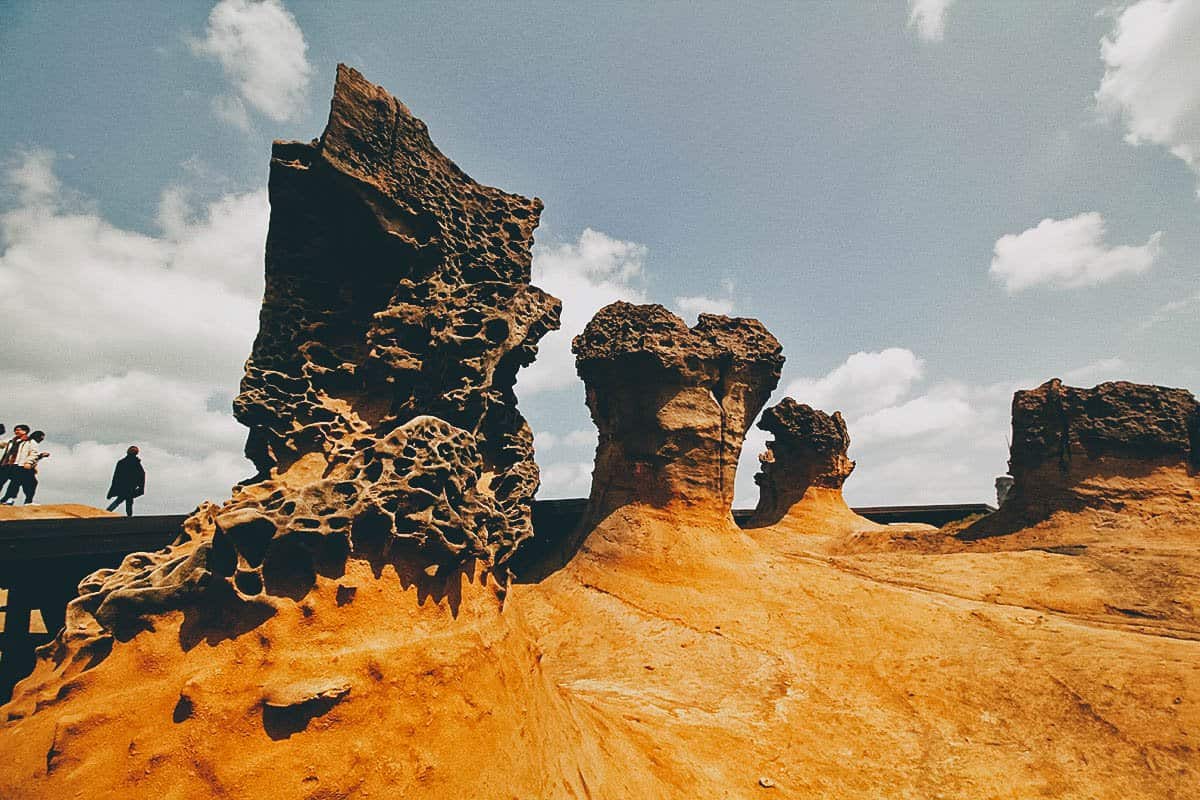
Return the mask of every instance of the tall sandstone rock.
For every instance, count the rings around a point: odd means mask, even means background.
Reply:
[[[759,457],[761,468],[754,478],[760,489],[759,502],[746,527],[754,529],[780,525],[799,532],[817,532],[828,533],[845,529],[866,529],[879,527],[849,509],[842,496],[842,486],[856,465],[847,455],[850,439],[846,424],[839,411],[829,415],[786,396],[782,401],[764,411],[758,427],[774,436]]]
[[[1010,471],[1016,483],[1004,507],[1036,514],[1094,506],[1118,507],[1124,503],[1172,493],[1176,477],[1186,486],[1186,478],[1200,467],[1200,405],[1188,390],[1124,382],[1108,382],[1089,389],[1066,386],[1056,378],[1034,389],[1015,393],[1012,408],[1013,439],[1010,456]]]
[[[458,702],[506,705],[508,711],[474,727],[490,746],[517,748],[525,712],[554,719],[562,704],[539,676],[533,650],[500,614],[511,556],[531,534],[531,503],[539,482],[530,429],[518,410],[513,388],[518,369],[534,360],[539,339],[558,325],[560,302],[530,284],[531,246],[542,203],[475,183],[434,146],[425,127],[404,105],[351,69],[339,65],[327,127],[319,140],[273,144],[265,293],[258,332],[234,409],[249,431],[246,449],[258,472],[221,505],[204,504],[186,521],[180,537],[164,551],[136,554],[83,580],[61,631],[4,709],[2,797],[101,796],[352,796],[366,778],[355,774],[356,748],[383,751],[357,736],[318,745],[294,737],[311,725],[398,732],[413,726],[456,725]],[[413,790],[415,755],[407,754],[394,765],[376,763],[368,781]],[[459,734],[437,735],[421,757],[444,763],[475,747]],[[494,796],[476,774],[447,772],[445,796]],[[443,707],[403,702],[408,690],[433,698],[461,681],[468,687]],[[544,774],[548,768],[534,759],[508,777]],[[141,779],[131,787],[122,765],[136,762]],[[448,641],[456,619],[475,633]],[[286,776],[272,782],[265,762],[277,763]],[[569,753],[571,731],[556,732]]]
[[[573,342],[578,372],[586,386],[587,403],[599,435],[588,517],[595,520],[622,506],[638,503],[660,508],[672,504],[711,509],[724,516],[731,510],[737,464],[746,432],[778,382],[783,362],[781,345],[758,320],[702,314],[694,328],[660,305],[635,305],[618,301],[600,310]]]

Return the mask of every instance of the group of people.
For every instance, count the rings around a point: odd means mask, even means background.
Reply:
[[[44,459],[50,457],[50,453],[42,450],[41,445],[45,438],[44,431],[32,431],[28,425],[20,424],[14,427],[12,437],[6,441],[0,441],[0,504],[13,505],[19,492],[23,491],[25,504],[32,504],[38,484],[37,472],[39,463]],[[145,493],[146,474],[140,460],[138,446],[130,446],[125,456],[117,462],[107,497],[113,501],[106,510],[113,511],[123,502],[127,516],[133,516],[133,500]],[[6,433],[6,427],[0,423],[0,437]]]

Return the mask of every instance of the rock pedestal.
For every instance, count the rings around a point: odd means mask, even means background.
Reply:
[[[1195,475],[1200,462],[1200,405],[1188,390],[1125,382],[1107,382],[1089,389],[1066,386],[1056,378],[1034,389],[1015,392],[1012,407],[1012,441],[1009,464],[1012,483],[998,512],[976,522],[956,535],[970,541],[1015,532],[1061,512],[1121,512],[1126,524],[1136,519],[1153,526],[1196,516],[1194,499],[1200,495],[1200,482]]]
[[[674,503],[714,509],[727,516],[732,502],[736,468],[746,430],[777,384],[783,360],[780,343],[756,320],[704,314],[692,329],[662,306],[618,302],[602,308],[573,343],[578,372],[586,385],[588,406],[599,433],[588,519],[599,519],[615,508],[634,503],[663,507]]]
[[[856,465],[847,456],[850,439],[845,422],[839,411],[830,415],[788,397],[764,411],[758,427],[774,435],[764,453],[759,456],[761,469],[754,479],[761,489],[759,502],[746,528],[764,528],[786,521],[790,524],[803,526],[807,524],[815,530],[828,529],[831,524],[841,528],[846,521],[864,527],[875,527],[869,521],[853,513],[845,504],[840,490]]]

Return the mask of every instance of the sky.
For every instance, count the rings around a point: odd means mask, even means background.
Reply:
[[[520,406],[533,427],[545,498],[587,495],[595,438],[568,344],[598,308],[616,299],[664,304],[691,322],[703,311],[757,317],[782,341],[787,362],[772,404],[786,395],[847,418],[857,468],[844,489],[850,503],[864,505],[994,501],[993,478],[1005,471],[1011,393],[1057,376],[1076,386],[1121,379],[1200,389],[1200,0],[829,3],[321,3],[244,0],[180,4],[120,3],[52,4],[6,0],[0,14],[0,423],[25,422],[47,432],[38,501],[101,504],[116,460],[132,442],[141,446],[149,483],[139,512],[184,513],[252,472],[230,406],[256,331],[268,210],[266,185],[272,139],[314,139],[324,127],[337,62],[346,62],[394,94],[427,123],[436,144],[476,180],[546,202],[534,250],[534,283],[564,300],[563,329],[544,338],[539,360],[519,377]],[[738,506],[757,501],[752,476],[767,436],[753,429],[738,474]]]

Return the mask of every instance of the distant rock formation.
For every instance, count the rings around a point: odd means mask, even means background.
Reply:
[[[586,385],[587,403],[599,434],[588,517],[596,518],[631,502],[663,507],[673,503],[710,508],[727,515],[732,502],[737,463],[747,429],[778,382],[783,361],[781,345],[758,320],[702,314],[694,328],[660,305],[637,305],[618,301],[600,310],[573,342],[578,372]]]
[[[842,497],[842,486],[856,465],[847,455],[850,439],[845,422],[840,413],[827,414],[786,396],[780,403],[765,410],[757,426],[774,437],[759,457],[761,469],[754,479],[760,488],[760,500],[746,528],[762,528],[786,522],[789,527],[812,531],[848,527],[875,528],[875,524],[851,511]]]
[[[1200,464],[1200,405],[1188,390],[1125,382],[1107,382],[1089,389],[1066,386],[1054,378],[1035,389],[1015,392],[1012,407],[1012,441],[1009,464],[1013,483],[1000,511],[959,534],[968,538],[1006,532],[1060,511],[1072,512],[1087,509],[1120,510],[1131,504],[1161,504],[1160,511],[1175,515],[1190,506],[1200,486],[1194,476]]]
[[[238,609],[252,621],[273,614],[277,597],[302,598],[320,576],[339,576],[351,550],[360,557],[391,560],[404,556],[422,579],[444,580],[459,567],[500,574],[517,547],[532,534],[531,503],[539,482],[530,429],[517,409],[513,388],[518,369],[534,360],[538,339],[558,325],[559,301],[530,285],[531,245],[542,203],[476,184],[436,149],[424,125],[398,101],[353,70],[339,65],[328,125],[319,141],[274,143],[270,174],[271,219],[266,252],[266,286],[259,331],[234,408],[237,418],[250,428],[246,451],[260,472],[221,507],[205,504],[186,522],[179,541],[164,551],[131,555],[117,568],[88,577],[68,609],[66,630],[53,647],[55,660],[87,652],[89,658],[141,626],[145,616],[188,607]]]

